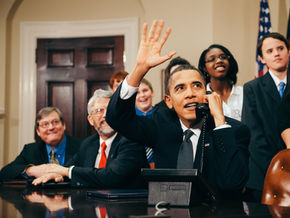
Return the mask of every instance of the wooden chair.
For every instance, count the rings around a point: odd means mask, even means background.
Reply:
[[[272,160],[269,166],[265,179],[263,192],[262,197],[262,204],[281,206],[286,207],[290,207],[290,149],[285,149],[276,154]]]

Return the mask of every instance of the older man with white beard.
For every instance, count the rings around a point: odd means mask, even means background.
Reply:
[[[71,180],[71,186],[84,187],[107,188],[139,188],[144,186],[144,182],[140,176],[140,169],[143,167],[148,167],[143,146],[138,145],[134,142],[130,141],[113,130],[107,123],[105,119],[106,112],[112,93],[109,91],[98,89],[90,99],[88,103],[88,122],[96,129],[97,133],[85,139],[82,144],[79,151],[68,164],[69,167],[64,167],[54,164],[47,164],[46,174],[34,180],[32,184],[36,185],[47,182],[52,179],[57,182],[63,181],[65,176]]]

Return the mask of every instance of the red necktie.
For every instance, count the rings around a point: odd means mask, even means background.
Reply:
[[[105,218],[107,213],[106,210],[106,208],[104,207],[100,207],[99,209],[101,218]],[[104,141],[104,143],[105,143],[105,142]]]
[[[106,145],[105,141],[100,145],[102,146],[102,150],[100,162],[98,168],[105,168],[107,159],[105,152],[107,146]]]

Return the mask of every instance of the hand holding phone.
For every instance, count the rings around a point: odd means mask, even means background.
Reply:
[[[213,117],[216,127],[224,124],[225,122],[225,118],[223,112],[223,102],[220,96],[216,92],[212,92],[211,94],[205,96],[205,100],[209,103],[208,104],[211,116]]]

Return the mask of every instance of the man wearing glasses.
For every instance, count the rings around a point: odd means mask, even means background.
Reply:
[[[54,163],[62,165],[66,164],[73,156],[78,150],[82,140],[80,140],[65,134],[66,126],[63,117],[62,112],[58,108],[54,107],[45,107],[40,110],[36,115],[35,124],[36,131],[41,140],[41,141],[33,143],[26,144],[21,152],[15,160],[3,168],[0,172],[0,179],[20,179],[32,177],[38,177],[42,175],[44,171],[45,164],[50,163]]]
[[[88,103],[88,120],[90,125],[94,127],[97,133],[85,139],[80,147],[79,151],[65,167],[54,164],[47,165],[46,174],[34,180],[32,184],[37,185],[53,179],[57,182],[63,181],[64,177],[68,177],[71,181],[71,186],[82,187],[107,188],[137,188],[145,186],[139,172],[142,167],[148,167],[144,147],[132,141],[130,141],[111,128],[105,120],[107,107],[113,92],[106,90],[98,89],[90,99]]]

